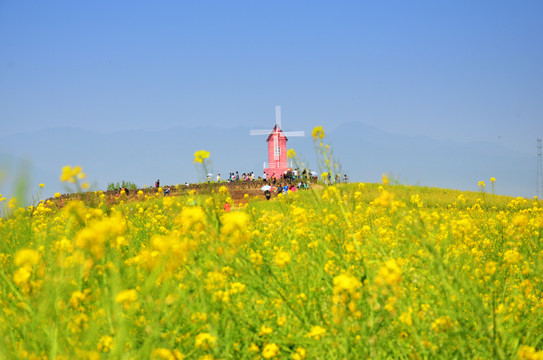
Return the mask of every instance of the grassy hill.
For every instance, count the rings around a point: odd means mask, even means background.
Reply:
[[[492,195],[485,186],[478,192],[384,184],[314,184],[311,189],[263,200],[260,183],[235,183],[173,188],[170,197],[151,189],[131,192],[129,196],[101,192],[65,195],[28,208],[9,209],[10,215],[0,220],[0,271],[2,312],[0,316],[0,328],[6,341],[0,342],[2,358],[140,358],[165,359],[198,358],[279,358],[283,359],[324,358],[535,358],[542,355],[543,308],[542,257],[543,208],[540,201]]]

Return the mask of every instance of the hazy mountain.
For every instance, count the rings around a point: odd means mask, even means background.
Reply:
[[[262,175],[262,163],[267,160],[266,136],[249,136],[249,127],[225,128],[185,128],[179,127],[156,132],[131,130],[106,134],[64,127],[38,131],[33,133],[0,137],[0,152],[14,164],[26,159],[31,162],[30,173],[32,189],[36,189],[39,182],[47,184],[43,195],[49,196],[58,191],[65,192],[58,179],[63,165],[81,165],[95,189],[105,189],[108,182],[127,180],[141,186],[154,184],[155,179],[160,178],[162,184],[174,184],[197,181],[203,179],[193,162],[193,155],[196,150],[204,149],[210,151],[212,162],[211,173],[221,173],[223,178],[231,171],[247,172],[254,171],[256,175]],[[374,182],[379,181],[382,174],[387,173],[404,183],[469,190],[477,190],[477,181],[482,180],[489,184],[490,177],[496,177],[496,193],[530,197],[535,193],[536,156],[528,156],[491,143],[462,143],[438,140],[422,136],[412,137],[389,133],[361,123],[353,122],[343,124],[327,132],[325,142],[330,144],[335,158],[339,160],[343,173],[347,173],[352,181]],[[309,167],[318,171],[313,141],[310,135],[311,129],[306,129],[306,138],[289,138],[288,147],[295,149],[298,155]],[[7,168],[10,176],[0,183],[0,191],[6,193],[17,171],[15,166],[1,165]]]

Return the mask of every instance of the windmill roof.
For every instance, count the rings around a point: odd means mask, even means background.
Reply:
[[[272,130],[272,131],[269,135],[266,141],[270,141],[270,140],[275,132],[276,132],[276,129],[287,141],[288,139],[283,133],[282,129],[278,128],[277,123]]]

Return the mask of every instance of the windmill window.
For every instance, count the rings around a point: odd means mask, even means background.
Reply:
[[[279,147],[275,147],[275,156],[280,156],[281,152],[281,148]]]

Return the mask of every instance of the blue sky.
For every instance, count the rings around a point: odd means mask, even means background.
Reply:
[[[333,128],[344,122],[357,121],[394,133],[460,141],[488,141],[528,155],[536,153],[536,138],[543,135],[543,45],[543,2],[539,1],[205,1],[87,1],[18,1],[0,0],[0,122],[2,135],[9,135],[62,126],[70,126],[105,133],[129,129],[162,130],[177,126],[266,127],[273,125],[275,105],[282,105],[283,127],[287,130],[310,130],[316,125]]]

